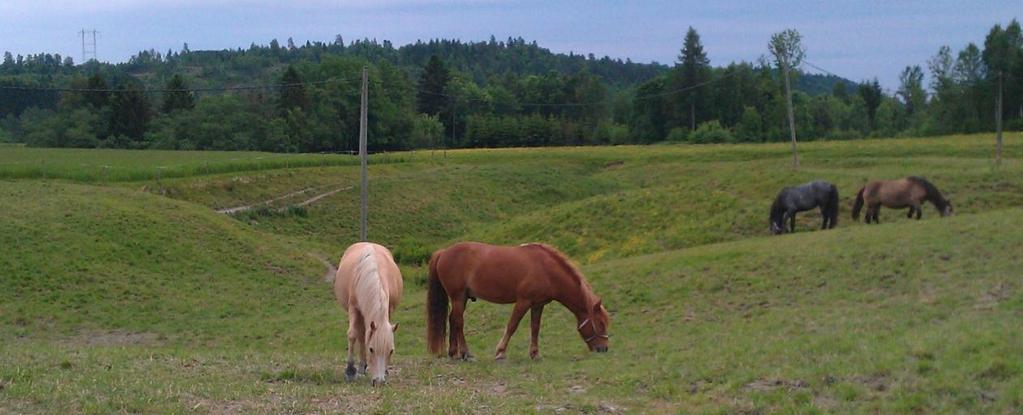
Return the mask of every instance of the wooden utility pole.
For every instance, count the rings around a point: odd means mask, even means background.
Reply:
[[[359,148],[361,163],[360,207],[360,241],[367,241],[368,198],[367,157],[367,124],[368,90],[368,68],[364,66],[362,74],[361,110],[360,117]]]
[[[999,70],[999,82],[997,103],[996,116],[996,155],[995,164],[1000,165],[1001,161],[1003,142],[1002,128],[1003,108],[1003,72]]]
[[[793,153],[793,165],[795,169],[799,169],[799,163],[796,145],[796,138],[791,89],[790,84],[789,69],[788,62],[783,60],[782,63],[783,73],[785,85],[787,101],[788,120],[790,132],[792,153]]]

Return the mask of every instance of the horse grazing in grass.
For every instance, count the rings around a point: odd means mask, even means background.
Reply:
[[[400,272],[389,250],[383,246],[371,243],[361,242],[352,245],[344,252],[333,280],[333,289],[336,299],[348,316],[348,354],[345,375],[349,381],[355,377],[354,350],[357,344],[360,349],[360,373],[368,372],[374,385],[386,382],[387,366],[394,351],[394,333],[399,325],[390,322],[391,314],[399,302],[402,294],[403,282]]]
[[[777,196],[771,207],[770,214],[770,230],[775,235],[785,233],[785,221],[789,220],[789,232],[795,232],[795,219],[796,213],[819,207],[822,218],[822,229],[834,228],[837,224],[839,197],[837,187],[827,181],[815,181],[801,185],[784,188]]]
[[[911,176],[900,179],[887,181],[876,181],[870,182],[859,190],[852,211],[852,219],[857,220],[862,207],[866,204],[865,223],[878,223],[878,213],[882,205],[892,209],[910,208],[907,217],[911,218],[915,214],[917,220],[921,218],[922,213],[921,204],[925,201],[931,202],[939,212],[942,217],[952,215],[954,211],[951,201],[944,198],[941,193],[932,183],[921,177]]]
[[[453,358],[468,359],[472,357],[465,340],[463,328],[463,313],[468,300],[478,298],[495,303],[506,304],[514,303],[514,308],[503,336],[496,348],[496,360],[504,359],[509,340],[527,310],[531,312],[531,339],[529,356],[534,359],[539,356],[538,339],[542,312],[545,305],[552,301],[560,302],[576,316],[577,330],[591,351],[606,352],[608,348],[609,315],[581,273],[562,253],[548,245],[533,243],[511,247],[472,242],[461,242],[434,253],[429,263],[429,276],[427,300],[427,342],[429,351],[435,355],[441,354],[446,330],[445,319],[450,326],[448,355]],[[452,308],[448,314],[449,300]]]

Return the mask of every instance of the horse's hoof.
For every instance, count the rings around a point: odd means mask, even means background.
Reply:
[[[530,359],[535,360],[539,358],[540,356],[538,351],[531,351],[529,354]]]
[[[348,366],[345,371],[345,380],[350,382],[350,381],[354,380],[356,374],[356,370],[354,366]]]
[[[506,360],[506,356],[505,353],[501,352],[502,353],[497,353],[495,356],[495,361],[502,361]]]
[[[473,355],[470,353],[467,352],[462,354],[462,360],[465,361],[472,362],[476,360],[474,355]]]

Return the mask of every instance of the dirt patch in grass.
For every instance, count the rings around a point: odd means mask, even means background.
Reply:
[[[856,376],[851,379],[853,381],[861,384],[873,391],[883,392],[888,390],[890,381],[886,376],[878,374],[873,375]]]
[[[808,383],[802,380],[797,379],[793,380],[781,379],[759,379],[744,385],[745,389],[756,391],[770,391],[779,389],[794,390],[805,389],[809,387]]]

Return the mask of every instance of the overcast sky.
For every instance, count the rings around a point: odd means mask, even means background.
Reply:
[[[1023,13],[1023,1],[838,1],[772,0],[733,2],[699,0],[632,1],[366,0],[318,0],[296,1],[247,0],[123,0],[95,1],[55,0],[0,0],[0,49],[17,54],[49,52],[81,59],[81,43],[77,33],[82,28],[99,30],[98,55],[101,61],[120,62],[142,49],[178,50],[186,41],[192,50],[235,48],[293,37],[298,44],[310,40],[330,41],[339,33],[348,41],[358,38],[388,39],[396,45],[434,38],[454,38],[471,41],[522,36],[556,52],[591,53],[642,62],[674,63],[688,25],[698,30],[713,66],[740,60],[752,61],[765,54],[770,34],[791,27],[802,32],[808,61],[855,81],[877,76],[886,87],[895,87],[899,70],[907,65],[918,64],[926,69],[926,60],[945,44],[957,50],[972,41],[980,45],[993,23],[1004,24]]]

